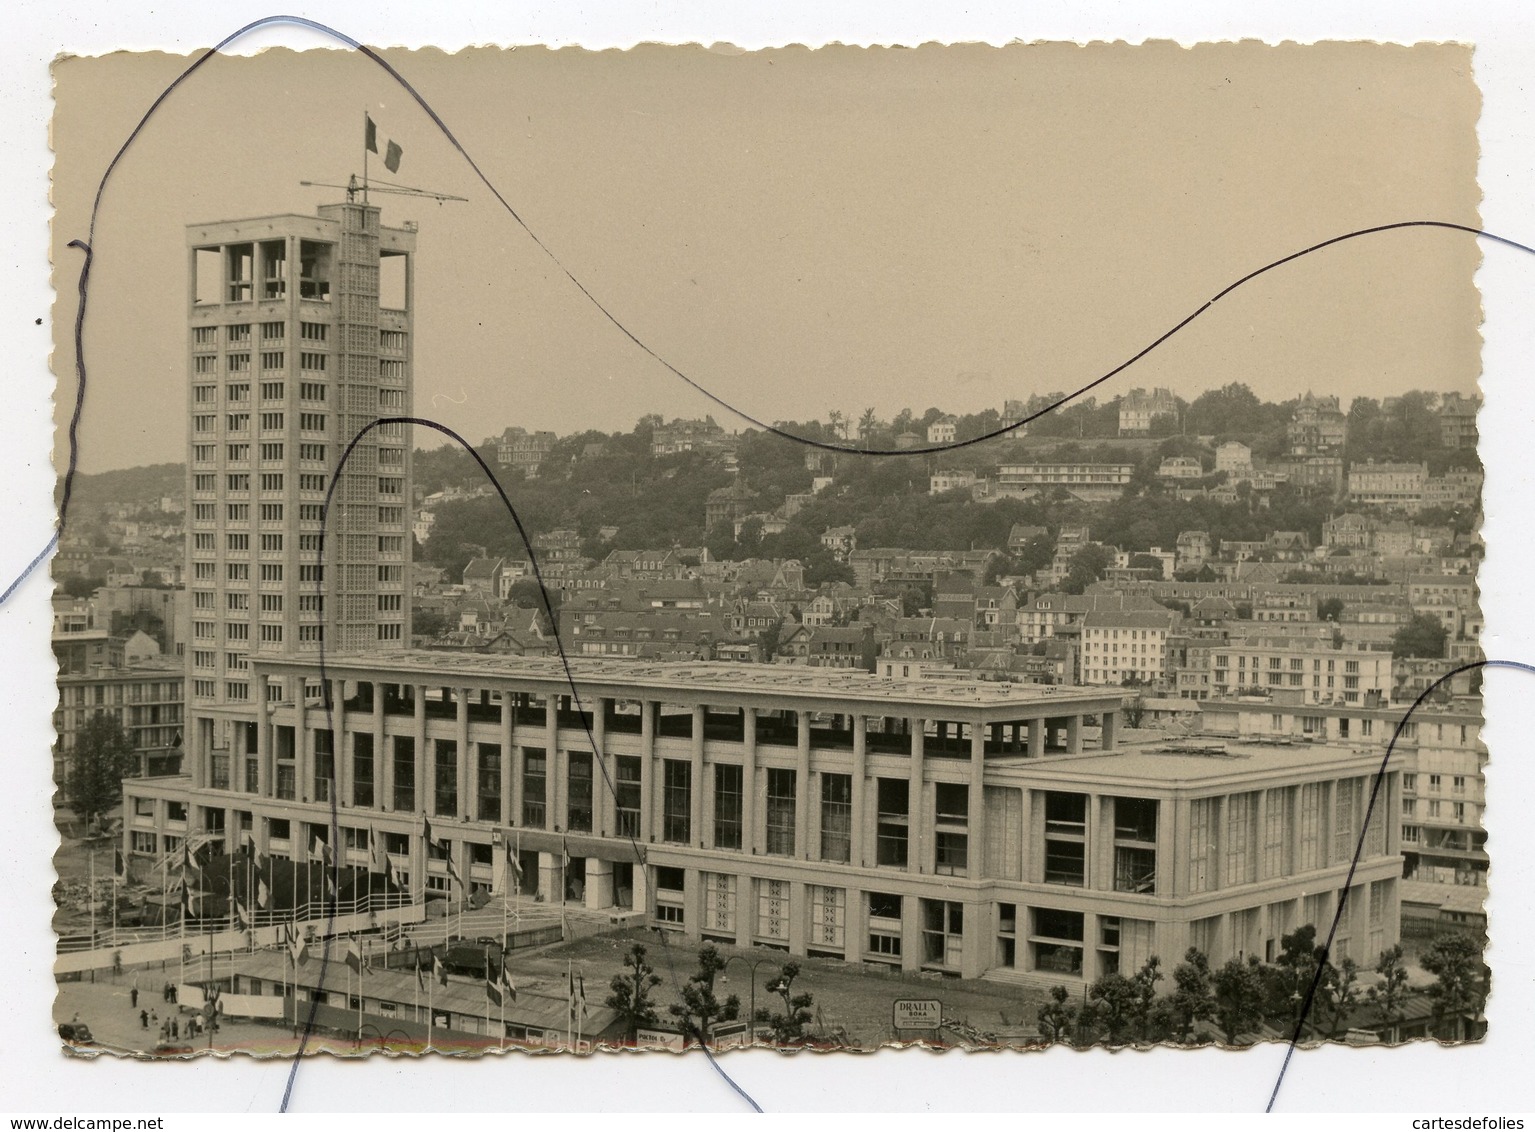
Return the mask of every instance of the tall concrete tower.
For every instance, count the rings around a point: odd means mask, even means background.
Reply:
[[[338,473],[347,446],[376,418],[411,412],[415,227],[382,228],[378,206],[350,200],[320,207],[315,217],[292,214],[189,225],[188,545],[191,622],[188,649],[186,763],[195,784],[238,791],[254,789],[257,705],[296,698],[303,689],[251,686],[249,660],[254,655],[357,652],[409,642],[411,451],[402,425],[377,426],[364,434]],[[330,514],[323,512],[334,479]]]

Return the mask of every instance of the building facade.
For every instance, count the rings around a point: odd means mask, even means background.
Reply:
[[[408,601],[411,547],[408,520],[411,450],[402,425],[376,421],[411,413],[414,228],[383,228],[378,207],[350,199],[320,208],[318,216],[284,215],[189,225],[188,400],[188,584],[191,594],[187,746],[197,760],[227,767],[232,737],[270,692],[254,674],[253,661],[264,656],[396,645],[410,637]]]
[[[261,853],[304,861],[331,841],[333,787],[341,826],[338,861],[362,865],[378,837],[407,890],[456,895],[459,885],[493,890],[515,883],[494,847],[510,845],[528,894],[643,915],[654,927],[686,936],[965,977],[1089,978],[1199,946],[1214,960],[1273,951],[1282,932],[1331,919],[1363,826],[1362,798],[1376,759],[1330,748],[1277,757],[1267,749],[1120,749],[1118,695],[1068,688],[886,679],[862,673],[749,666],[574,661],[578,703],[557,660],[400,652],[331,657],[329,713],[317,661],[300,657],[253,661],[255,679],[301,694],[261,701],[256,720],[236,734],[240,773],[222,782],[207,755],[189,759],[186,776],[128,782],[126,848],[133,853],[165,852],[193,831],[234,841],[248,833]],[[1399,861],[1394,833],[1381,822],[1368,831],[1340,947],[1368,956],[1395,941]]]

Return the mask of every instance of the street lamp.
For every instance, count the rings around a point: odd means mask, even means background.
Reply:
[[[755,992],[756,986],[756,974],[758,967],[764,963],[774,963],[779,969],[780,979],[782,975],[782,965],[770,957],[763,957],[754,961],[748,960],[745,956],[737,954],[727,958],[721,966],[721,981],[728,985],[729,980],[727,972],[731,963],[739,961],[748,966],[750,987],[749,994],[749,1011],[748,1022],[752,1045],[756,1044]]]

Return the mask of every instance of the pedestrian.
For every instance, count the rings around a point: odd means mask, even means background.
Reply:
[[[131,1008],[137,1009],[138,995],[138,989],[135,984],[130,991]]]
[[[174,1017],[171,1021],[171,1037],[174,1039],[179,1039],[179,1026],[177,1021]]]
[[[162,1001],[166,1002],[170,1002],[171,985],[167,980],[162,987]]]
[[[147,1031],[149,1028],[149,1022],[150,1020],[148,1010],[140,1010],[141,1028]]]
[[[170,985],[170,995],[169,999],[172,1004],[178,1004],[178,999],[179,989],[173,984]]]

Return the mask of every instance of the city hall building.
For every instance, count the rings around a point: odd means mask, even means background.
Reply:
[[[577,700],[558,659],[399,651],[329,656],[323,669],[313,657],[251,658],[254,710],[218,748],[193,736],[183,776],[126,782],[127,848],[136,853],[172,850],[189,831],[220,832],[231,847],[248,832],[262,853],[304,861],[332,840],[331,789],[339,810],[339,862],[365,865],[377,837],[409,892],[461,898],[467,889],[517,890],[702,939],[955,975],[1070,980],[1135,969],[1154,953],[1170,964],[1195,945],[1219,963],[1231,957],[1273,958],[1283,934],[1304,923],[1330,926],[1361,833],[1365,840],[1335,952],[1367,963],[1398,938],[1399,823],[1383,820],[1401,806],[1399,774],[1390,774],[1365,832],[1375,755],[1322,745],[1283,750],[1241,743],[1121,746],[1118,694],[1082,688],[894,680],[860,672],[759,665],[573,660]]]

